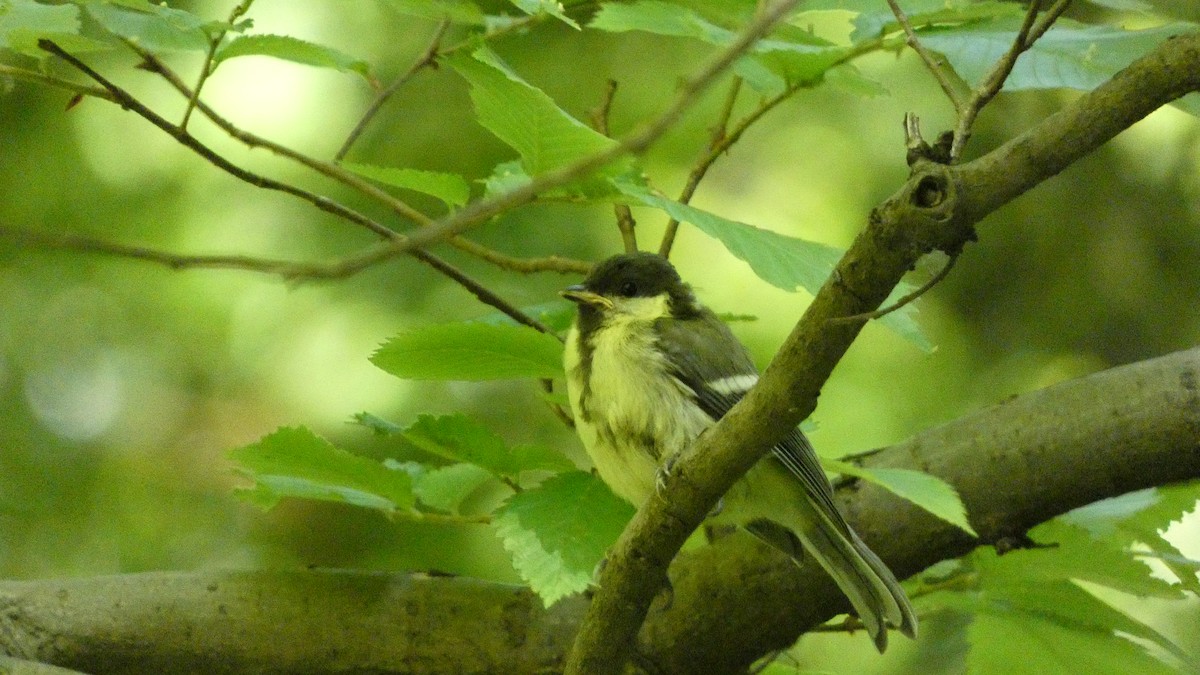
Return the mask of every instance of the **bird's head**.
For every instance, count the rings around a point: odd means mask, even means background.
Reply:
[[[680,318],[694,314],[698,309],[690,287],[682,281],[674,267],[664,257],[651,253],[629,253],[611,257],[596,266],[583,283],[570,286],[562,291],[562,296],[577,304],[581,320],[586,322],[617,318],[652,321],[667,316]]]

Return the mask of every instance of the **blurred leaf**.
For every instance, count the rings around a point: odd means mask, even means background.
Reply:
[[[1128,11],[1149,12],[1153,10],[1152,6],[1141,0],[1087,0],[1088,3],[1120,11]]]
[[[665,36],[694,38],[715,45],[729,44],[736,34],[732,31],[713,24],[685,6],[654,0],[641,0],[633,3],[608,2],[603,4],[600,10],[589,24],[589,28],[612,32],[641,31]]]
[[[1018,59],[1003,88],[1008,91],[1034,89],[1067,88],[1090,91],[1136,59],[1147,53],[1173,35],[1195,32],[1200,26],[1182,22],[1136,31],[1110,26],[1085,25],[1062,19]],[[1017,35],[1019,20],[992,22],[964,30],[935,30],[923,32],[920,37],[926,47],[944,54],[959,74],[970,83],[977,84],[1008,49]]]
[[[438,20],[448,20],[454,23],[483,26],[485,22],[485,14],[477,4],[468,0],[387,0],[387,4],[404,14]]]
[[[1164,664],[1148,655],[1142,648],[1117,635],[1116,631],[1147,640],[1174,654],[1180,654],[1179,648],[1150,627],[1109,606],[1069,581],[1042,576],[1030,557],[1010,558],[1011,553],[1000,558],[992,549],[980,548],[971,554],[971,560],[978,571],[981,591],[975,598],[975,619],[967,631],[971,649],[968,655],[969,669],[975,672],[994,672],[999,660],[1010,657],[1019,644],[1025,657],[1019,662],[1031,672],[1145,673],[1171,672]],[[1029,639],[1044,648],[1029,650]],[[1048,555],[1058,554],[1056,550],[1042,550]]]
[[[227,43],[217,51],[214,60],[215,64],[240,56],[268,56],[295,63],[317,67],[333,69],[343,72],[354,72],[359,74],[370,82],[374,82],[369,65],[363,60],[349,55],[330,47],[310,42],[289,36],[264,34],[240,36]]]
[[[440,416],[422,415],[410,426],[401,432],[404,438],[421,449],[456,462],[467,462],[484,468],[498,475],[516,480],[521,472],[538,470],[553,471],[569,471],[576,468],[563,454],[551,449],[537,446],[520,446],[510,449],[502,438],[478,422],[462,414]]]
[[[558,334],[566,331],[574,320],[576,313],[576,305],[565,300],[553,300],[543,303],[521,307],[520,310],[527,315],[536,319]],[[477,321],[490,324],[519,325],[512,317],[500,312],[497,312],[478,318]]]
[[[543,15],[550,16],[578,30],[581,28],[578,23],[566,15],[562,3],[555,0],[510,0],[512,4],[527,14],[532,16]]]
[[[1016,610],[977,613],[966,630],[970,646],[966,660],[968,673],[1013,673],[1014,664],[1020,664],[1020,671],[1031,673],[1088,673],[1092,675],[1165,674],[1177,672],[1147,654],[1142,648],[1102,627],[1083,628],[1072,625],[1059,616]],[[1076,614],[1106,606],[1089,596],[1081,597],[1075,605],[1054,607],[1058,613],[1075,609]]]
[[[207,50],[210,44],[207,29],[214,24],[188,12],[161,5],[155,5],[147,2],[121,3],[124,7],[102,0],[89,0],[85,5],[88,14],[107,30],[116,35],[127,39],[152,52],[169,51]]]
[[[528,174],[533,176],[562,167],[581,158],[613,148],[615,141],[593,130],[561,110],[548,95],[524,81],[485,46],[469,56],[458,52],[446,60],[471,86],[471,96],[480,124],[518,152]],[[624,159],[616,163],[622,172],[631,163]]]
[[[739,59],[734,71],[762,94],[777,95],[787,83],[814,82],[827,70],[850,52],[849,47],[837,46],[804,31],[791,31],[786,39],[775,37],[758,41],[752,48],[753,55]],[[692,38],[717,46],[725,46],[735,38],[736,32],[712,23],[688,7],[656,0],[642,0],[632,3],[605,3],[588,27],[611,32],[640,31],[666,36]]]
[[[1096,539],[1085,530],[1069,524],[1058,518],[1038,526],[1029,532],[1030,537],[1040,544],[1055,544],[1053,549],[1021,549],[1005,554],[1013,557],[1013,563],[1023,560],[1028,564],[1022,574],[1031,581],[1044,580],[1079,579],[1099,584],[1138,596],[1177,599],[1183,597],[1182,589],[1150,574],[1151,569],[1121,544],[1108,540]]]
[[[51,6],[37,3],[32,0],[10,0],[6,2],[0,2],[0,48],[7,48],[28,55],[41,58],[49,54],[37,48],[37,39],[42,38],[51,39],[69,51],[73,51],[64,40],[82,37],[78,36],[80,28],[79,9],[71,5]]]
[[[476,465],[467,463],[460,463],[444,467],[432,468],[415,479],[413,489],[420,502],[427,506],[454,514],[459,514],[460,503],[485,484],[496,482],[496,478],[486,469]]]
[[[1025,10],[1019,3],[971,0],[905,0],[901,5],[913,26],[919,30],[934,26],[947,27],[956,30],[968,25],[1005,18],[1021,19]],[[854,0],[850,3],[858,13],[853,22],[855,28],[850,39],[855,43],[877,38],[885,34],[898,33],[901,29],[894,15],[885,3]],[[817,0],[819,8],[828,4],[830,0]]]
[[[1060,517],[1061,521],[1087,530],[1093,537],[1100,538],[1126,548],[1141,544],[1149,548],[1180,580],[1184,588],[1200,595],[1200,582],[1193,567],[1178,561],[1186,560],[1174,545],[1162,537],[1162,533],[1174,521],[1180,520],[1185,514],[1195,509],[1200,492],[1200,481],[1187,484],[1165,486],[1138,491],[1076,509]]]
[[[342,162],[341,166],[357,174],[383,184],[419,192],[435,197],[452,208],[464,206],[470,196],[469,185],[463,177],[456,174],[429,171],[407,168],[384,167],[346,162]]]
[[[403,427],[366,411],[355,414],[352,418],[353,422],[372,430],[376,435],[383,436],[393,435],[403,431]]]
[[[613,183],[620,191],[639,203],[660,209],[679,221],[689,223],[721,242],[732,255],[748,263],[757,276],[772,285],[790,292],[802,288],[815,295],[845,252],[835,247],[787,236],[719,216],[663,197],[645,186],[623,179],[613,179]],[[932,351],[932,345],[915,321],[916,307],[912,303],[881,318],[880,322],[925,351]],[[911,285],[899,284],[885,303],[889,303],[911,291]]]
[[[978,536],[968,522],[966,510],[957,492],[952,486],[936,476],[919,471],[887,468],[867,469],[849,462],[821,458],[821,462],[826,469],[872,482],[911,502],[932,514],[958,527],[974,537]]]
[[[49,40],[67,52],[73,54],[88,52],[106,51],[114,48],[111,44],[99,41],[80,35],[69,33],[57,33],[19,28],[8,32],[6,36],[0,35],[0,41],[7,39],[8,47],[16,52],[41,59],[50,56],[49,52],[41,49],[38,44],[41,39]]]
[[[548,606],[565,596],[587,589],[595,569],[634,513],[633,507],[613,494],[601,480],[587,472],[573,471],[553,476],[537,487],[512,495],[493,521],[496,532],[513,558],[514,568]]]
[[[552,378],[562,375],[562,343],[555,337],[524,326],[495,325],[478,322],[465,322],[432,325],[400,332],[382,345],[370,358],[372,364],[401,379],[476,381],[523,378]]]
[[[231,451],[230,456],[240,472],[255,481],[255,486],[248,496],[257,504],[268,508],[284,496],[347,503],[390,513],[412,510],[414,503],[410,477],[404,473],[387,469],[381,463],[343,451],[304,427],[283,427],[255,443]]]

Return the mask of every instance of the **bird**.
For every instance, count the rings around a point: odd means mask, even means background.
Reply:
[[[661,469],[731,409],[758,381],[758,372],[746,348],[712,310],[704,307],[667,258],[646,251],[615,255],[596,265],[583,282],[563,289],[560,295],[577,305],[576,317],[566,336],[563,361],[568,397],[577,432],[601,479],[619,496],[637,507],[656,492]],[[712,524],[740,526],[799,563],[807,551],[833,579],[849,601],[881,654],[886,648],[890,626],[915,639],[919,623],[909,599],[893,573],[857,535],[835,505],[833,490],[807,437],[796,427],[723,495]]]

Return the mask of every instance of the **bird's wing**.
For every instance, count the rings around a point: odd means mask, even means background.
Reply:
[[[676,379],[691,390],[698,406],[714,420],[718,420],[735,405],[757,381],[758,373],[746,349],[720,320],[706,310],[700,318],[683,320],[669,318],[661,319],[656,326],[660,347],[668,356]],[[837,528],[845,532],[850,528],[834,503],[832,488],[808,439],[797,427],[781,443],[773,448],[773,455],[801,482],[813,501]]]

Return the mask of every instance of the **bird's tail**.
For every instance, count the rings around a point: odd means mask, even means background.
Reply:
[[[887,646],[887,627],[893,626],[912,639],[917,635],[917,620],[909,599],[891,571],[844,522],[834,522],[819,506],[808,504],[804,525],[795,531],[803,546],[830,575],[848,598],[881,654]]]

